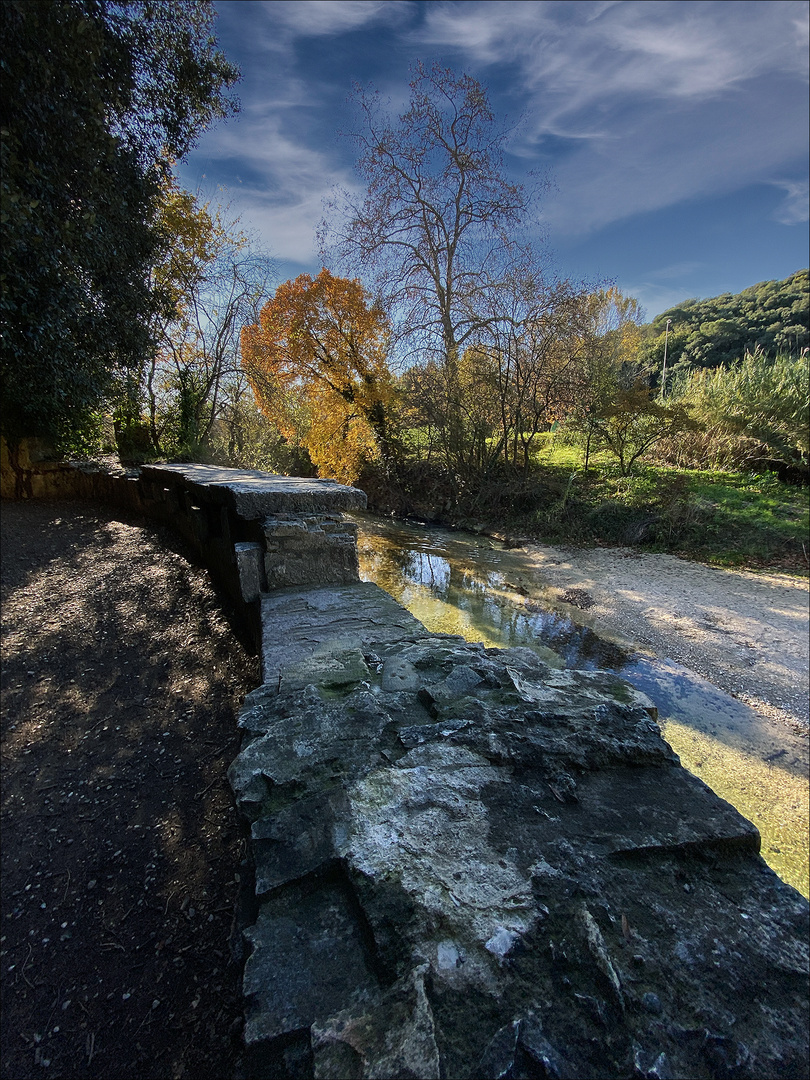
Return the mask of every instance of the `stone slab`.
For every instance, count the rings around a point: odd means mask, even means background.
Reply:
[[[264,568],[268,590],[274,591],[280,588],[304,587],[310,589],[325,585],[349,584],[359,581],[356,525],[338,513],[276,515],[266,519],[262,526],[265,544]]]
[[[145,466],[142,471],[142,479],[159,484],[183,484],[193,493],[197,491],[203,500],[223,502],[231,506],[238,515],[246,520],[255,520],[284,512],[309,513],[365,509],[367,501],[365,493],[358,489],[342,485],[333,480],[291,477],[252,470],[237,470],[197,464]]]
[[[377,980],[365,961],[364,933],[348,886],[338,879],[309,884],[265,902],[256,925],[243,931],[253,948],[244,969],[243,990],[250,1002],[244,1036],[246,1047],[309,1027],[318,1020],[326,1020],[350,1002],[356,1006],[377,998],[379,991]]]
[[[307,1048],[307,1077],[527,1078],[532,1077],[769,1078],[806,1077],[808,1030],[806,985],[808,904],[763,864],[756,829],[681,766],[650,715],[649,702],[606,673],[555,673],[528,649],[497,650],[426,632],[374,586],[362,585],[266,597],[266,616],[287,619],[278,647],[300,649],[286,681],[280,652],[273,655],[280,678],[250,695],[240,721],[246,744],[228,773],[240,810],[251,821],[260,921],[246,935],[253,949],[245,975],[248,1042],[283,1046],[296,1035]]]
[[[284,669],[316,656],[354,649],[365,650],[370,643],[393,642],[427,634],[423,625],[388,594],[373,583],[359,582],[351,584],[311,589],[298,588],[278,590],[261,598],[262,643],[262,675],[264,683],[277,684]]]

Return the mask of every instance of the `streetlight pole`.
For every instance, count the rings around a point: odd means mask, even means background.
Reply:
[[[665,385],[667,361],[668,336],[670,325],[672,320],[669,317],[666,322],[665,335],[665,344],[663,364],[661,390],[661,399],[663,400],[665,393]]]

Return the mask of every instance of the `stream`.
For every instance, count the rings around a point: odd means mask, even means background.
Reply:
[[[554,667],[614,670],[649,697],[658,710],[661,732],[686,767],[757,826],[762,836],[762,856],[781,877],[808,897],[808,808],[807,741],[785,726],[771,721],[683,666],[599,637],[589,626],[554,608],[551,589],[543,582],[542,572],[523,551],[509,550],[496,540],[466,533],[357,515],[360,576],[381,586],[433,632],[457,634],[493,647],[528,646]]]

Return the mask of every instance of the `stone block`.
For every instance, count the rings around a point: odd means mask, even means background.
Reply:
[[[195,464],[143,466],[143,475],[149,479],[186,488],[202,501],[223,503],[229,506],[237,516],[247,521],[259,520],[269,515],[288,513],[317,513],[361,510],[366,508],[366,497],[364,492],[327,479],[312,479],[282,476],[258,471],[231,469]]]
[[[253,542],[242,542],[234,544],[234,551],[242,599],[247,603],[258,600],[262,591],[263,552],[260,544]]]
[[[348,1005],[360,1006],[379,999],[379,984],[366,962],[367,944],[349,886],[338,876],[322,882],[309,882],[271,898],[262,905],[256,925],[242,932],[253,948],[244,968],[243,990],[247,998],[245,1044],[249,1050],[259,1043],[273,1040],[326,1021]]]
[[[364,655],[370,643],[402,640],[409,637],[424,637],[425,631],[421,623],[402,607],[387,593],[372,583],[356,583],[308,589],[285,589],[263,596],[261,604],[262,638],[262,676],[264,682],[274,686],[285,668],[330,648],[359,648]]]
[[[341,519],[339,515],[285,515],[266,518],[263,523],[266,550],[265,561],[265,573],[269,589],[308,585],[314,587],[328,583],[343,584],[357,581],[359,576],[355,525]]]

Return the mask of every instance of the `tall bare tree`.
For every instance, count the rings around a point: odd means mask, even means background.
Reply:
[[[360,201],[343,191],[335,201],[321,231],[323,252],[336,253],[342,265],[363,276],[392,313],[402,341],[444,364],[456,362],[465,343],[474,339],[489,317],[488,294],[503,287],[507,272],[519,266],[527,273],[532,263],[528,247],[519,243],[531,214],[533,195],[522,186],[508,181],[503,174],[502,148],[507,132],[495,120],[484,88],[474,78],[439,67],[416,65],[408,110],[394,122],[382,106],[378,94],[358,87],[355,96],[364,122],[354,137],[361,151],[357,169],[368,188]]]

